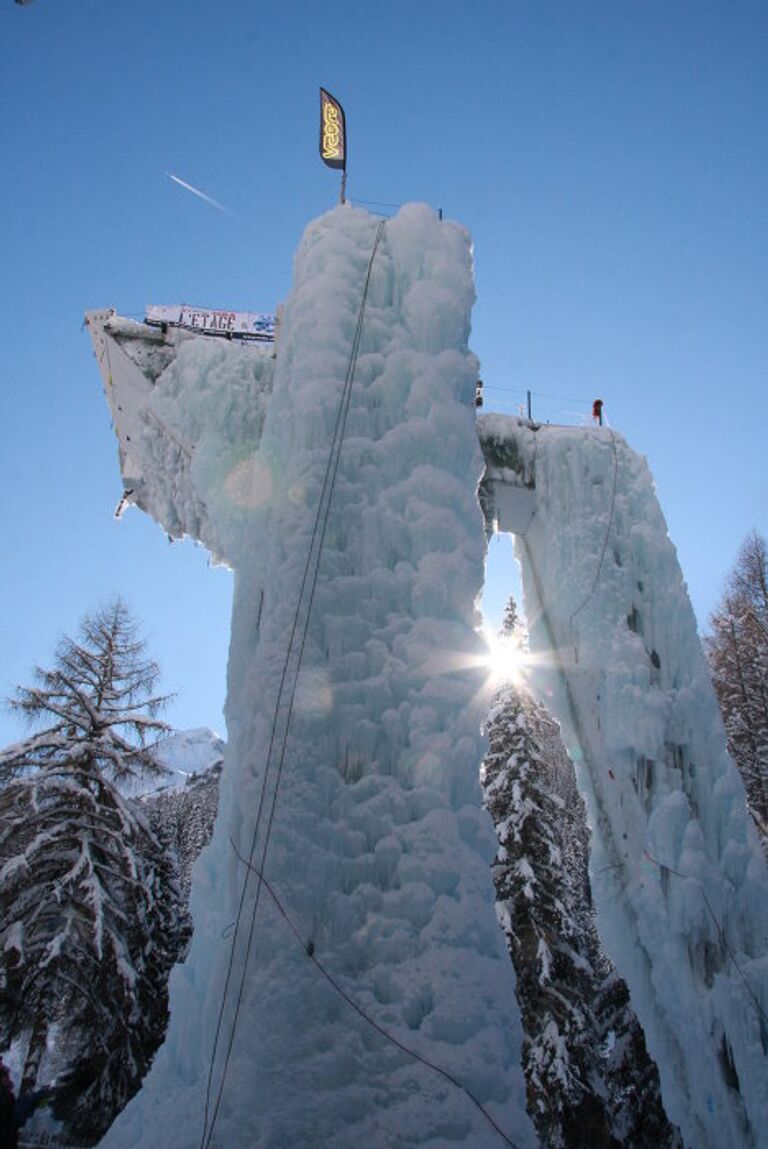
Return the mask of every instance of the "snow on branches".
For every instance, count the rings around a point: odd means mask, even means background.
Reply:
[[[612,972],[597,939],[587,871],[589,836],[583,803],[577,791],[574,772],[552,719],[532,698],[507,686],[497,694],[487,725],[489,748],[481,772],[485,803],[494,820],[499,845],[494,866],[498,915],[514,965],[525,1036],[523,1055],[529,1110],[543,1143],[555,1147],[589,1145],[591,1149],[614,1149],[618,1145],[669,1147],[677,1144],[676,1133],[668,1124],[661,1105],[657,1070],[647,1055],[643,1035],[630,1006],[625,984]],[[514,638],[520,628],[514,604],[509,605],[503,631]]]
[[[710,617],[709,632],[703,640],[725,724],[729,750],[743,778],[751,811],[760,832],[764,847],[768,850],[768,553],[765,539],[754,532],[743,542],[720,604]]]
[[[168,725],[156,716],[170,697],[153,694],[159,674],[158,664],[145,656],[145,643],[137,635],[137,627],[124,603],[120,600],[83,618],[78,641],[66,636],[58,642],[54,669],[35,668],[36,685],[18,688],[8,705],[34,726],[53,720],[50,726],[0,751],[0,783],[32,770],[48,768],[53,765],[75,765],[86,759],[94,764],[103,776],[117,782],[146,773],[162,772],[152,752],[157,737],[170,731]]]
[[[147,659],[126,606],[120,601],[83,619],[79,642],[64,637],[57,648],[54,670],[36,670],[37,686],[19,688],[11,705],[36,724],[52,716],[53,725],[0,752],[0,937],[5,977],[0,995],[0,1046],[20,1039],[25,1050],[22,1088],[34,1090],[52,1033],[57,1035],[60,1088],[56,1105],[71,1132],[91,1135],[103,1131],[137,1088],[162,1037],[167,1019],[167,976],[188,938],[189,928],[170,859],[140,811],[122,796],[114,783],[164,770],[154,758],[150,738],[169,729],[155,715],[165,699],[154,694],[158,665]]]

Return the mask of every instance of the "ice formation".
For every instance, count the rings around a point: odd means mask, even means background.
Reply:
[[[277,353],[172,331],[164,335],[105,312],[88,316],[118,431],[127,496],[174,533],[196,537],[236,570],[227,709],[229,739],[216,832],[197,867],[192,901],[196,931],[189,959],[173,975],[169,1035],[144,1086],[104,1140],[106,1149],[331,1145],[533,1145],[519,1060],[521,1034],[511,966],[493,916],[491,828],[479,805],[480,724],[488,698],[475,614],[485,548],[476,491],[483,469],[473,407],[477,365],[467,346],[473,290],[468,237],[423,207],[409,206],[384,225],[345,205],[309,226],[299,251]],[[592,873],[602,935],[625,980],[659,1066],[667,1111],[694,1149],[768,1146],[766,870],[746,814],[742,786],[729,761],[690,606],[647,468],[611,429],[551,429],[489,415],[479,422],[487,468],[480,494],[487,520],[516,533],[533,648],[532,683],[563,725],[590,808],[594,846]]]
[[[487,517],[515,534],[532,648],[528,676],[537,695],[559,719],[589,807],[592,836],[591,877],[601,939],[627,982],[652,1055],[658,1063],[667,1113],[694,1149],[768,1145],[768,935],[768,884],[764,859],[746,809],[742,781],[726,753],[724,731],[677,559],[645,462],[610,428],[551,428],[492,414],[479,421],[488,466],[484,486]]]
[[[424,207],[411,206],[383,226],[366,213],[345,206],[310,225],[301,245],[274,365],[267,352],[170,333],[176,353],[169,364],[145,362],[143,331],[91,316],[98,354],[112,359],[111,387],[130,377],[146,392],[120,443],[126,487],[169,530],[199,536],[237,570],[227,704],[228,746],[215,839],[197,867],[192,903],[196,930],[189,959],[173,973],[170,1033],[142,1090],[108,1133],[104,1146],[220,1146],[499,1145],[532,1146],[536,1141],[527,1116],[512,968],[495,920],[489,866],[495,852],[491,826],[479,803],[480,725],[487,697],[475,606],[483,575],[483,523],[475,492],[484,465],[474,425],[475,360],[466,347],[474,292],[468,236]],[[218,383],[229,353],[239,366],[232,394]],[[266,875],[298,938],[252,868]],[[341,417],[344,447],[334,453]],[[343,993],[381,1029],[364,1020]]]

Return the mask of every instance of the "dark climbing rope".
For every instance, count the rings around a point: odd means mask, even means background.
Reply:
[[[264,875],[249,863],[238,851],[232,839],[229,839],[233,850],[238,859],[258,876],[260,884],[264,886],[279,912],[313,964],[332,987],[357,1014],[364,1021],[385,1039],[413,1059],[441,1076],[466,1095],[508,1146],[512,1149],[517,1149],[516,1143],[509,1137],[470,1089],[445,1069],[405,1044],[383,1027],[360,1006],[344,989],[318,958],[312,941],[305,942],[298,927],[291,918],[273,888]]]
[[[697,882],[708,912],[715,926],[716,932],[727,955],[732,963],[744,985],[746,990],[764,1022],[768,1023],[768,1015],[751,987],[732,950],[726,937],[724,928],[714,912],[713,908],[700,880],[686,875],[667,865],[661,863],[645,849],[644,855],[649,862],[657,867],[661,873],[665,870],[684,880]]]
[[[293,622],[281,675],[271,730],[264,775],[247,865],[249,870],[241,891],[229,960],[216,1027],[207,1083],[204,1123],[200,1149],[209,1148],[220,1106],[244,992],[247,968],[253,943],[264,870],[282,773],[296,689],[318,578],[320,558],[324,542],[344,436],[373,265],[385,226],[383,221],[378,224],[369,261],[349,359],[336,417],[333,437]],[[209,1120],[214,1069],[229,988],[234,968],[235,955],[251,871],[259,876],[257,884],[235,1007],[214,1108]],[[281,708],[303,607],[304,619],[289,693],[287,713],[284,720],[271,804],[268,814],[259,868],[253,865],[266,798]],[[305,593],[309,585],[309,595],[305,604]]]

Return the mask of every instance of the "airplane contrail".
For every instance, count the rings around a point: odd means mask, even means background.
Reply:
[[[225,206],[202,191],[170,172],[166,172],[166,175],[174,182],[209,204],[226,213],[230,210]]]

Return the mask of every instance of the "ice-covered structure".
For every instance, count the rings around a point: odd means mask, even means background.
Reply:
[[[197,536],[236,569],[227,712],[229,738],[215,840],[196,870],[193,904],[196,930],[189,959],[173,974],[170,1034],[140,1095],[118,1120],[106,1145],[221,1146],[498,1145],[501,1128],[518,1147],[534,1145],[519,1062],[521,1038],[511,966],[495,922],[489,868],[494,851],[492,832],[479,803],[480,728],[486,694],[475,608],[483,577],[483,523],[475,492],[484,467],[473,418],[477,363],[466,347],[474,292],[468,236],[427,209],[411,206],[383,227],[367,213],[342,207],[309,227],[299,251],[277,352],[169,331],[165,337],[101,312],[87,316],[116,417],[126,489],[171,533]]]
[[[521,1036],[512,972],[493,913],[491,828],[479,806],[480,726],[487,697],[475,611],[485,553],[478,483],[487,523],[518,534],[533,651],[532,681],[564,725],[592,814],[595,848],[593,874],[602,934],[629,987],[660,1069],[669,1114],[695,1149],[766,1145],[766,874],[724,741],[679,569],[644,465],[610,429],[553,429],[489,415],[475,424],[476,361],[467,349],[473,288],[468,236],[423,207],[409,206],[385,224],[345,205],[310,225],[299,250],[277,351],[131,324],[106,311],[87,316],[116,424],[127,499],[151,513],[170,534],[195,536],[236,570],[227,709],[229,739],[217,829],[196,871],[193,903],[196,931],[189,959],[173,974],[170,1033],[144,1086],[103,1141],[108,1149],[281,1146],[534,1145],[519,1062]]]
[[[487,467],[481,490],[488,523],[515,534],[531,643],[530,683],[559,721],[588,805],[592,835],[591,877],[601,939],[628,985],[650,1051],[659,1065],[666,1112],[694,1149],[768,1145],[768,887],[764,862],[745,803],[742,783],[726,752],[723,728],[682,577],[647,466],[611,428],[544,428],[497,414],[478,421]]]

